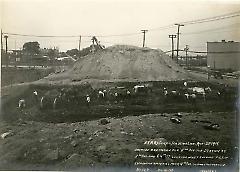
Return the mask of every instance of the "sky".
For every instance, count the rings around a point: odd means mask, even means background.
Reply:
[[[1,27],[4,33],[12,33],[34,35],[69,36],[74,36],[76,37],[44,38],[28,37],[9,35],[9,49],[20,49],[25,42],[32,41],[38,41],[41,48],[59,47],[61,51],[74,48],[78,48],[79,36],[82,35],[81,44],[81,48],[88,47],[91,43],[91,36],[96,36],[101,43],[106,46],[110,46],[116,44],[125,44],[138,46],[142,46],[143,35],[140,30],[145,29],[149,30],[146,34],[146,46],[152,48],[158,48],[166,51],[171,49],[171,41],[168,36],[170,34],[176,34],[177,30],[177,26],[163,30],[164,29],[154,29],[160,27],[172,25],[177,23],[211,17],[234,12],[240,11],[240,0],[232,0],[228,1],[220,0],[164,0],[0,0],[1,6]],[[236,17],[223,20],[189,25],[184,26],[180,28],[180,49],[182,49],[189,44],[189,49],[195,51],[206,51],[206,42],[226,40],[240,41],[240,17]],[[134,34],[130,35],[108,37],[102,37],[109,35],[117,35],[120,34]]]

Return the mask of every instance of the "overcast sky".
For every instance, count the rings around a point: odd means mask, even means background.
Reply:
[[[150,30],[146,35],[146,46],[153,48],[159,48],[163,50],[171,50],[171,42],[167,35],[176,33],[177,27],[164,30],[151,30],[152,29],[176,23],[193,20],[216,16],[233,12],[240,11],[240,0],[230,1],[206,1],[186,0],[182,1],[166,0],[112,0],[17,0],[1,0],[1,8],[2,26],[3,32],[36,35],[64,35],[68,36],[73,35],[109,35],[135,33],[137,35],[113,37],[98,37],[102,44],[108,46],[114,44],[126,44],[142,46],[142,38],[141,29],[148,29]],[[206,41],[221,41],[222,39],[229,40],[240,41],[240,16],[234,18],[205,23],[200,24],[188,25],[181,27],[181,37],[180,48],[183,48],[188,43],[190,50],[206,50]],[[50,47],[57,46],[62,50],[78,48],[78,37],[66,38],[41,38],[14,36],[9,35],[9,49],[20,48],[24,42],[31,41],[39,41],[41,47]],[[91,37],[82,37],[82,42],[81,47],[85,47],[90,45]]]

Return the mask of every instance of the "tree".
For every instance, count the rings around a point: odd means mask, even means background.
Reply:
[[[79,53],[80,56],[85,56],[91,53],[92,53],[92,49],[99,50],[99,46],[95,45],[89,45],[91,46],[82,49]]]
[[[24,43],[23,47],[23,51],[32,55],[39,54],[40,52],[40,44],[37,42],[27,42],[25,43]]]
[[[49,59],[53,59],[58,56],[58,54],[55,49],[48,49],[47,55],[51,58]]]
[[[66,53],[71,56],[77,55],[78,57],[79,53],[79,50],[77,49],[70,49],[72,50],[67,50],[67,52]]]

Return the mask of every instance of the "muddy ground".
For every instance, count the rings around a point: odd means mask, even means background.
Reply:
[[[109,123],[104,125],[98,120],[70,123],[57,123],[59,124],[30,121],[23,121],[19,120],[12,123],[0,121],[1,132],[11,131],[12,135],[1,140],[1,170],[68,170],[86,167],[97,167],[95,166],[106,167],[117,166],[134,167],[136,152],[133,151],[137,148],[145,148],[144,142],[151,139],[164,138],[168,141],[182,142],[193,141],[191,142],[220,141],[220,149],[227,149],[226,155],[231,158],[226,161],[221,160],[229,166],[235,163],[234,154],[237,141],[235,137],[236,129],[236,113],[213,112],[215,113],[182,113],[181,124],[171,123],[170,118],[177,114],[151,114],[139,116],[129,116],[121,118],[108,118]],[[213,123],[217,123],[221,126],[219,130],[208,130],[204,128],[209,122]],[[203,122],[193,122],[194,119]]]
[[[33,68],[28,68],[15,67],[11,67],[7,68],[1,68],[1,87],[18,83],[30,82],[38,80],[44,77],[49,75],[50,73],[54,72],[54,69],[50,68],[39,68],[41,69]]]
[[[0,127],[2,133],[10,132],[8,136],[0,139],[1,170],[69,170],[82,168],[115,167],[127,167],[135,169],[134,163],[137,162],[135,149],[144,147],[143,143],[148,140],[163,138],[167,141],[184,142],[190,141],[194,142],[219,141],[219,149],[224,149],[228,158],[225,160],[217,160],[218,163],[226,163],[226,168],[236,167],[237,137],[237,111],[236,106],[237,92],[236,88],[228,88],[228,92],[227,96],[217,96],[217,92],[221,90],[222,86],[204,82],[189,82],[189,87],[198,86],[206,87],[210,85],[212,92],[207,95],[205,102],[202,97],[198,95],[196,105],[180,97],[172,97],[165,99],[163,95],[163,87],[167,87],[168,91],[182,88],[183,81],[175,82],[153,82],[147,91],[137,94],[133,94],[129,97],[123,96],[117,99],[112,97],[102,100],[97,97],[97,93],[99,89],[106,89],[109,94],[117,91],[121,92],[123,88],[131,90],[133,86],[140,83],[118,83],[110,84],[106,87],[97,88],[93,88],[89,86],[78,86],[73,89],[73,86],[69,86],[70,90],[75,90],[78,94],[78,101],[72,100],[68,103],[60,101],[54,110],[52,104],[54,96],[58,95],[62,88],[34,85],[22,85],[5,89],[2,93],[2,109]],[[34,102],[32,95],[33,90],[38,90],[39,96],[47,96],[45,109],[41,109],[38,102]],[[26,109],[18,109],[17,105],[19,98],[24,98],[26,101]],[[86,94],[90,95],[92,99],[91,104],[87,105],[85,101]],[[212,124],[219,124],[216,129],[208,128]],[[170,119],[175,118],[180,119],[181,123],[176,123]],[[177,159],[173,159],[169,160],[163,159],[160,161],[180,161]],[[206,160],[201,159],[197,162],[206,162]],[[76,95],[74,92],[70,94]]]

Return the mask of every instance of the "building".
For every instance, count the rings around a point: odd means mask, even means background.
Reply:
[[[227,42],[224,40],[220,41],[222,42],[207,42],[207,65],[212,69],[223,69],[236,70],[240,70],[240,42],[229,41]]]

